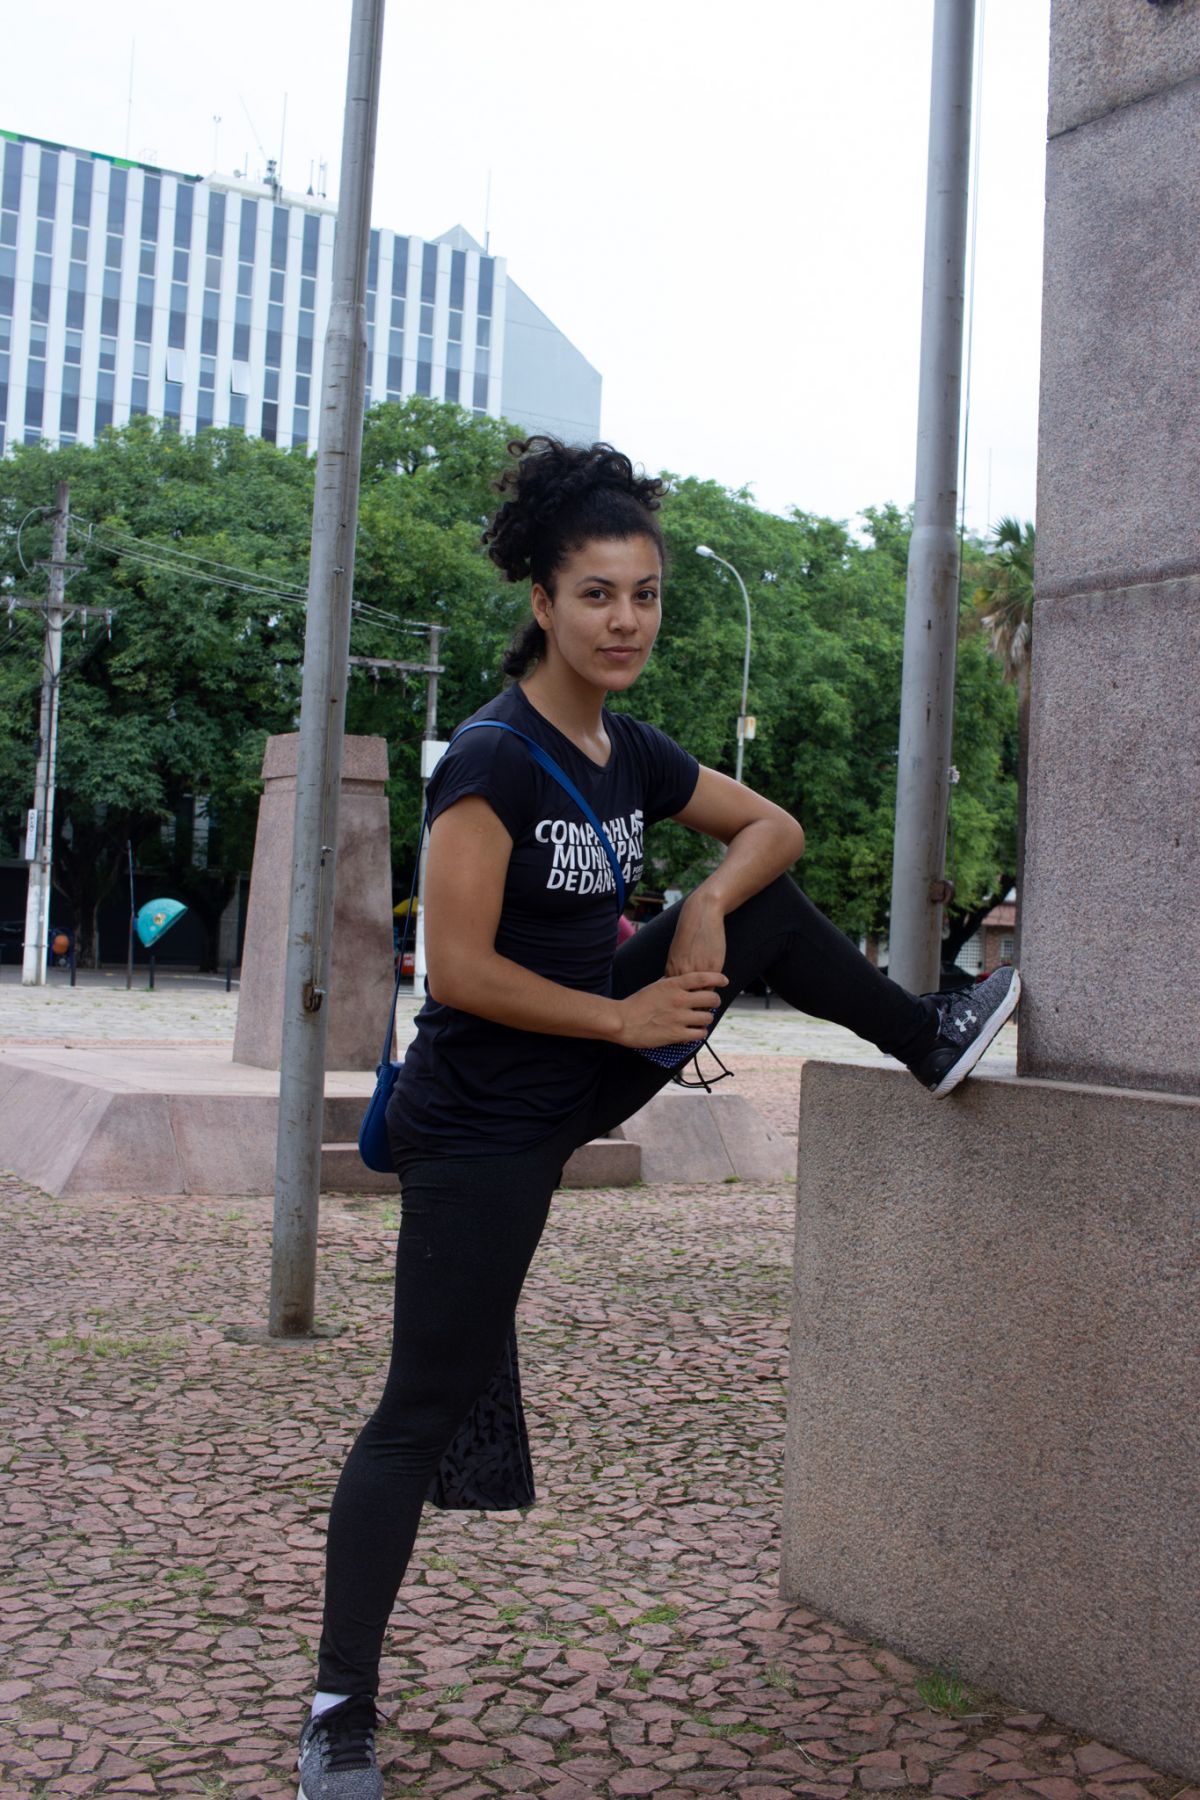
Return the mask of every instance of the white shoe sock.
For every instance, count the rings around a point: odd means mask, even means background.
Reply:
[[[318,1691],[314,1698],[311,1711],[313,1716],[317,1716],[351,1696],[343,1694],[324,1691]]]

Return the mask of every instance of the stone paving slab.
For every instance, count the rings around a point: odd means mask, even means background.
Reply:
[[[521,1305],[525,1384],[540,1503],[523,1515],[428,1514],[393,1620],[383,1675],[388,1800],[445,1795],[457,1800],[736,1796],[743,1800],[846,1800],[862,1791],[1033,1800],[1200,1800],[1200,1790],[989,1694],[964,1694],[955,1717],[931,1672],[777,1597],[792,1191],[734,1184],[720,1190],[667,1187],[560,1194]],[[228,1340],[228,1327],[262,1322],[269,1269],[270,1202],[128,1198],[51,1200],[9,1180],[0,1183],[6,1277],[0,1303],[5,1504],[0,1543],[0,1800],[149,1795],[292,1800],[295,1737],[312,1685],[326,1507],[343,1453],[378,1392],[387,1346],[396,1201],[377,1197],[323,1205],[318,1314],[340,1337],[257,1349]],[[798,1068],[775,1058],[766,1080],[781,1107]]]

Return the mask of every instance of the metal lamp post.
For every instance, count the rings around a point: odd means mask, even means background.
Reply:
[[[740,711],[738,717],[735,779],[741,784],[743,771],[744,747],[748,697],[748,685],[751,649],[751,617],[748,596],[745,584],[737,568],[706,545],[700,545],[695,547],[698,555],[716,561],[731,572],[738,584],[744,603],[746,619],[746,629]]]

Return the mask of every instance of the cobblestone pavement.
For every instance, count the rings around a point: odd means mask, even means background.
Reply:
[[[745,1185],[560,1194],[522,1302],[522,1349],[540,1503],[524,1515],[429,1514],[388,1638],[381,1747],[389,1798],[575,1800],[737,1794],[741,1800],[844,1800],[885,1789],[974,1800],[1200,1800],[1200,1790],[987,1693],[949,1697],[941,1679],[777,1596],[792,1195]],[[269,1266],[270,1202],[137,1198],[55,1201],[0,1179],[5,1273],[0,1334],[6,1487],[0,1565],[0,1798],[157,1795],[292,1800],[296,1733],[311,1690],[326,1506],[342,1455],[378,1390],[386,1351],[394,1201],[341,1199],[323,1206],[318,1318],[342,1332],[331,1340],[255,1348],[228,1340],[227,1327],[262,1323]],[[782,1108],[797,1068],[775,1058],[766,1077],[746,1063],[744,1078]]]

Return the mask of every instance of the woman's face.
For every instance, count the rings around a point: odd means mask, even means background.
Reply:
[[[624,691],[632,685],[646,663],[660,627],[662,570],[657,544],[647,535],[624,539],[594,539],[570,554],[555,575],[553,598],[537,583],[532,590],[533,610],[547,636],[547,661],[558,656],[577,677],[606,691]]]

